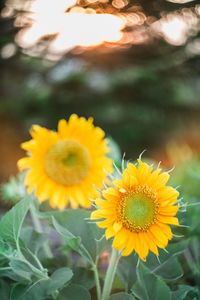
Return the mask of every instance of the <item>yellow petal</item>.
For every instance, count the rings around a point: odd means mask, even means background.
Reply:
[[[171,240],[173,236],[172,233],[170,226],[166,225],[168,224],[161,223],[157,223],[157,227],[158,225],[162,231],[167,237],[170,241]]]
[[[157,247],[153,240],[151,239],[148,233],[149,232],[140,233],[143,235],[144,240],[145,240],[150,251],[152,252],[157,256],[159,255]]]
[[[100,219],[105,218],[105,217],[107,213],[107,211],[105,210],[97,210],[92,212],[90,217],[92,220],[96,219]]]
[[[129,236],[127,244],[125,248],[122,253],[122,256],[127,256],[131,254],[133,252],[135,243],[136,234],[134,233],[130,233]]]
[[[166,216],[174,216],[176,215],[178,210],[179,210],[179,206],[161,206],[159,209],[159,214]]]
[[[159,240],[159,244],[157,243],[160,248],[160,244],[162,248],[165,248],[166,247],[168,243],[168,239],[167,238],[161,230],[157,225],[152,225],[149,230],[156,239],[158,242]]]
[[[125,248],[128,237],[127,233],[125,229],[122,229],[122,230],[115,234],[115,235],[112,245],[115,249],[119,250]]]
[[[113,225],[113,228],[116,234],[122,227],[122,223],[117,223],[116,221]]]
[[[114,236],[115,234],[115,233],[112,227],[110,227],[106,229],[105,234],[106,239],[108,239]]]
[[[171,217],[159,215],[157,215],[158,222],[159,220],[162,224],[163,223],[175,225],[179,225],[179,222],[177,218],[175,217]]]

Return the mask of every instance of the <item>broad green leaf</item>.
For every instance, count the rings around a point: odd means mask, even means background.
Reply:
[[[64,227],[59,224],[54,218],[52,218],[53,224],[57,232],[62,236],[66,242],[66,246],[71,248],[75,251],[79,253],[80,255],[84,257],[92,263],[92,259],[90,255],[85,248],[81,242],[81,241],[80,237],[76,237],[68,230]]]
[[[178,256],[187,248],[188,244],[188,240],[183,240],[181,241],[176,243],[172,243],[167,247],[168,252],[166,252],[162,250],[160,250],[159,257],[159,262],[155,255],[151,253],[148,255],[146,265],[150,270],[163,278],[167,280],[175,280],[183,276],[183,271],[181,265],[178,260]]]
[[[31,249],[31,251],[32,253],[37,255],[38,252],[47,241],[48,239],[48,235],[45,233],[40,233],[36,231],[31,227],[30,227],[26,226],[28,227],[22,228],[21,233],[20,235],[21,239],[26,247],[26,248]]]
[[[136,255],[134,253],[127,257],[121,257],[119,262],[117,270],[117,274],[123,283],[126,290],[130,290],[137,278],[136,273],[136,267],[138,259]]]
[[[168,280],[175,280],[183,276],[183,270],[181,266],[181,265],[176,257],[172,257],[166,261],[156,268],[155,273],[163,278],[163,279]]]
[[[20,277],[21,277],[21,280],[30,281],[31,281],[31,277],[33,272],[29,264],[25,263],[27,262],[16,258],[17,259],[13,258],[10,261],[9,265],[12,269],[13,273],[14,273]]]
[[[196,300],[200,299],[200,294],[197,288],[191,286],[185,285],[179,285],[178,290],[173,292],[172,295],[172,300]]]
[[[50,281],[48,285],[48,293],[51,294],[57,290],[62,289],[64,285],[70,281],[73,275],[72,270],[68,268],[64,267],[55,271],[52,275],[50,279]]]
[[[72,283],[74,284],[78,284],[85,287],[85,288],[89,290],[90,289],[94,287],[95,283],[94,278],[94,274],[92,270],[89,270],[85,268],[81,267],[78,267],[73,270],[74,275],[72,279]]]
[[[13,250],[11,246],[12,245],[10,245],[6,242],[0,239],[0,260],[5,259],[7,257],[8,257],[13,254]]]
[[[99,255],[105,247],[106,241],[102,238],[104,231],[96,226],[96,224],[90,224],[87,220],[90,216],[90,212],[83,209],[69,209],[62,212],[58,212],[53,215],[56,220],[57,228],[61,235],[66,235],[66,238],[72,238],[73,245],[78,246],[80,241],[78,237],[81,239],[81,243],[90,255],[95,262],[95,260],[97,255]],[[61,228],[59,225],[65,228],[65,234],[63,228],[61,233]],[[55,221],[54,224],[55,226]]]
[[[0,221],[0,238],[13,245],[14,245],[18,244],[20,232],[21,230],[22,224],[30,206],[30,201],[28,198],[23,200],[18,203],[8,212],[4,215]]]
[[[166,300],[171,300],[171,293],[169,288],[161,278],[150,272],[150,270],[141,263],[137,269],[137,280],[136,282],[131,289],[134,296],[138,298],[140,300],[161,300],[159,299]]]
[[[3,300],[8,300],[9,298],[10,289],[9,286],[5,281],[1,280],[0,281],[0,299]]]
[[[200,246],[200,238],[195,236],[190,239],[189,249],[185,251],[187,251],[191,252],[191,256],[190,260],[193,267],[195,264],[195,268],[192,267],[192,270],[194,274],[198,274],[199,277],[200,273],[200,250],[199,252]]]
[[[55,218],[52,217],[52,221],[55,228],[58,233],[65,238],[66,244],[68,246],[74,250],[77,251],[79,251],[81,245],[81,241],[80,237],[77,237],[72,234],[68,229],[58,223]]]
[[[0,277],[3,278],[7,279],[8,278],[13,280],[14,281],[19,282],[23,280],[23,278],[15,273],[13,271],[11,267],[4,267],[0,268]]]
[[[109,300],[134,300],[135,298],[131,295],[127,293],[121,292],[119,293],[117,293],[110,296]]]
[[[41,270],[35,267],[25,259],[23,258],[12,257],[10,260],[9,266],[11,267],[14,273],[22,278],[22,279],[31,281],[34,277],[40,279],[44,278],[48,278],[47,275],[47,270],[43,269]]]
[[[56,292],[60,289],[64,287],[71,279],[73,274],[71,270],[67,268],[62,268],[55,271],[50,278],[42,279],[39,280],[28,286],[26,285],[19,284],[15,285],[11,293],[11,297],[10,300],[42,300],[49,296],[53,295]]]
[[[46,290],[49,280],[50,279],[40,279],[33,284],[29,286],[25,285],[19,283],[19,284],[14,285],[12,291],[11,290],[10,300],[43,300],[47,295]]]
[[[24,246],[23,245],[22,241],[20,244],[20,249],[21,253],[19,253],[23,255],[23,259],[28,263],[31,264],[33,268],[42,269],[43,269],[41,265],[41,262],[40,262],[38,257],[34,254],[27,248]]]
[[[57,299],[58,300],[91,300],[91,298],[90,294],[87,289],[80,285],[75,284],[71,284],[65,288],[62,290],[61,290]]]
[[[118,274],[116,274],[116,275],[113,282],[112,287],[113,290],[122,290],[126,289],[127,291],[127,285],[125,285],[121,278],[120,278]]]

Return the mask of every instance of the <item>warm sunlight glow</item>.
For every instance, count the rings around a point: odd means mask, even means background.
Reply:
[[[155,32],[159,34],[169,43],[176,46],[182,45],[187,41],[188,37],[194,33],[198,28],[198,20],[197,16],[193,12],[193,11],[189,9],[184,9],[186,10],[182,10],[180,13],[174,14],[169,14],[158,21],[152,24],[152,27]]]
[[[48,52],[57,55],[62,55],[77,47],[91,47],[103,44],[104,42],[111,43],[116,43],[121,39],[123,34],[122,31],[125,26],[125,20],[119,16],[107,13],[97,13],[93,8],[84,8],[76,5],[78,1],[74,0],[61,0],[57,1],[41,0],[29,1],[29,6],[24,9],[27,13],[18,14],[15,20],[15,26],[22,28],[16,36],[16,43],[24,49],[44,50],[48,48]]]
[[[190,36],[194,36],[198,32],[199,24],[199,6],[195,5],[195,9],[189,8],[179,9],[172,13],[168,13],[164,12],[159,19],[155,17],[146,15],[142,6],[134,4],[131,6],[129,0],[86,0],[82,1],[78,0],[7,0],[5,6],[1,12],[2,18],[14,18],[14,26],[19,28],[15,38],[16,44],[21,47],[24,53],[33,56],[42,56],[50,60],[58,60],[68,53],[79,54],[87,50],[96,47],[98,51],[112,51],[113,48],[127,48],[135,45],[147,43],[156,38],[162,38],[168,43],[177,46],[184,45]],[[12,56],[12,48],[6,48],[2,50],[1,56],[5,58]],[[167,0],[169,1],[182,3],[189,0]]]
[[[54,60],[61,59],[67,52],[80,53],[88,48],[90,49],[98,46],[100,50],[116,47],[120,48],[129,45],[143,43],[147,38],[145,31],[146,16],[140,6],[136,5],[130,6],[127,12],[120,11],[129,4],[129,0],[112,0],[109,4],[109,0],[86,0],[81,6],[81,2],[77,0],[29,0],[25,1],[21,0],[7,0],[5,8],[1,12],[2,17],[6,18],[11,17],[15,18],[14,22],[14,26],[20,28],[15,37],[16,44],[22,48],[24,53],[34,56],[42,55],[49,59]]]
[[[52,41],[49,46],[50,50],[57,53],[62,52],[66,52],[72,49],[77,46],[87,47],[91,46],[95,46],[100,44],[104,42],[116,42],[121,39],[122,35],[121,30],[123,27],[123,21],[116,16],[108,14],[92,14],[72,13],[74,12],[64,14],[54,19],[54,22],[52,22],[52,16],[47,14],[45,17],[45,23],[44,20],[44,16],[38,14],[33,22],[32,26],[20,31],[16,38],[17,43],[23,48],[27,48],[31,47],[41,39],[48,35],[56,35]]]
[[[186,35],[187,25],[182,19],[176,16],[173,17],[165,22],[161,22],[161,31],[163,34],[166,40],[175,45],[180,45],[184,43],[186,39]]]

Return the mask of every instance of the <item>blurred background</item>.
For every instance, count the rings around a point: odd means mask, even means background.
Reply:
[[[68,118],[71,113],[76,113],[81,116],[94,116],[95,124],[102,127],[117,143],[127,158],[136,159],[143,150],[147,149],[146,156],[157,161],[162,160],[163,164],[168,167],[194,161],[200,152],[200,1],[184,0],[46,0],[1,0],[0,45],[0,182],[4,182],[17,172],[16,162],[23,154],[19,146],[21,142],[29,138],[28,131],[31,125],[35,123],[56,129],[57,121],[62,118]]]

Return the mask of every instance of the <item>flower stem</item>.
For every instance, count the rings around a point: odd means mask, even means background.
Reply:
[[[35,229],[37,232],[41,233],[43,232],[41,224],[39,218],[37,217],[36,210],[36,209],[33,201],[30,206],[30,212],[31,216]],[[49,246],[46,242],[44,245],[43,243],[43,249],[45,254],[48,258],[52,258],[53,256],[53,255]]]
[[[96,285],[97,299],[100,300],[101,300],[101,288],[100,283],[99,276],[97,268],[97,265],[95,264],[94,263],[93,268],[94,276]]]
[[[102,296],[101,300],[108,300],[112,289],[112,285],[114,280],[117,268],[118,263],[121,255],[119,254],[121,253],[117,252],[113,247],[112,252],[110,262],[108,267],[106,275],[103,289]]]

